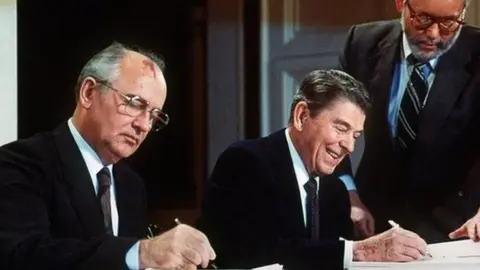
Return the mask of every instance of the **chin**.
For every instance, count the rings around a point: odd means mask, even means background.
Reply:
[[[133,154],[135,152],[136,148],[128,147],[123,147],[119,148],[113,150],[115,151],[112,151],[116,157],[117,161],[121,159],[127,158]]]

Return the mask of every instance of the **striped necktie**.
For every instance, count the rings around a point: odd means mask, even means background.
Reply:
[[[406,59],[413,68],[402,99],[398,116],[397,131],[397,141],[401,149],[404,150],[410,149],[416,138],[418,130],[419,115],[423,107],[428,90],[428,83],[427,79],[431,69],[429,63],[419,62],[412,54]]]
[[[103,219],[106,233],[113,236],[113,229],[111,215],[110,194],[111,178],[110,171],[107,167],[103,167],[97,174],[98,186],[98,196],[100,203],[103,215]]]

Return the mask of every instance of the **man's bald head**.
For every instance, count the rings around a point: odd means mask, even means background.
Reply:
[[[114,42],[109,46],[93,56],[83,68],[77,80],[77,83],[75,89],[75,95],[78,100],[78,94],[82,83],[87,77],[91,77],[104,80],[109,82],[113,81],[118,77],[120,70],[126,67],[122,67],[125,61],[131,68],[136,59],[144,64],[138,63],[137,68],[141,66],[144,71],[146,72],[150,71],[155,78],[157,78],[159,73],[163,73],[165,67],[165,63],[161,57],[151,52],[139,48],[129,47],[117,42]]]

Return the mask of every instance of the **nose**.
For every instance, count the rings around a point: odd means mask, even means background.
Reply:
[[[341,147],[345,149],[349,154],[353,152],[354,148],[355,140],[356,139],[352,137],[354,136],[347,136],[345,139],[340,142]]]
[[[440,36],[440,31],[439,27],[437,23],[433,23],[430,27],[425,30],[425,35],[431,40],[438,40],[438,39]]]
[[[146,111],[145,112],[136,117],[135,118],[133,122],[133,126],[139,131],[146,133],[150,131],[151,127],[151,120],[150,113]]]

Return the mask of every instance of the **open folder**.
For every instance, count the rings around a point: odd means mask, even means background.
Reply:
[[[476,269],[476,270],[480,269],[480,243],[476,243],[470,240],[459,240],[461,241],[456,241],[433,244],[428,246],[429,252],[432,256],[431,258],[423,258],[423,259],[411,262],[399,263],[377,262],[353,262],[351,269],[360,269],[364,270],[369,269],[416,269]]]

